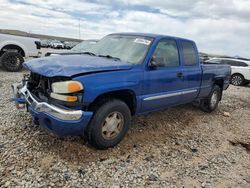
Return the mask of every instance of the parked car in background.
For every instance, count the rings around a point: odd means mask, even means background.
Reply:
[[[69,49],[69,50],[73,48],[73,47],[79,43],[75,42],[66,42],[68,41],[64,42],[64,49]]]
[[[214,111],[222,98],[223,91],[229,87],[231,70],[229,65],[201,65],[196,45],[193,41],[175,37],[153,34],[119,33],[109,35],[103,38],[84,54],[79,54],[63,56],[53,56],[27,62],[23,65],[31,72],[29,76],[25,75],[23,82],[12,85],[17,106],[21,103],[27,104],[27,108],[33,117],[34,123],[39,125],[52,132],[61,136],[72,135],[84,135],[91,145],[100,149],[105,149],[117,145],[125,136],[130,126],[132,115],[142,114],[182,104],[196,102],[206,112]]]
[[[226,64],[230,65],[232,70],[231,77],[231,84],[236,86],[240,86],[245,84],[249,84],[250,82],[250,61],[246,60],[230,58],[213,58],[209,60],[204,63],[215,64]]]
[[[50,45],[52,47],[50,48],[59,49],[63,49],[64,48],[64,44],[62,42],[58,41],[52,41]]]
[[[19,71],[22,67],[22,63],[24,62],[24,58],[33,57],[39,57],[41,54],[40,50],[41,46],[41,44],[40,39],[27,37],[18,36],[6,34],[0,34],[0,64],[8,71],[13,71],[11,72]]]
[[[87,49],[91,50],[91,48],[99,41],[97,40],[85,40],[81,42],[74,46],[71,50],[75,52],[83,52],[89,50]]]
[[[73,47],[71,50],[67,51],[63,51],[59,52],[59,51],[52,52],[48,52],[44,55],[47,56],[64,55],[80,54],[88,51],[92,49],[91,48],[99,41],[97,40],[85,40],[81,42]]]
[[[50,42],[47,40],[41,40],[41,47],[46,48],[50,47]]]
[[[209,59],[208,55],[203,53],[199,53],[200,62],[203,64],[205,61],[209,60]]]

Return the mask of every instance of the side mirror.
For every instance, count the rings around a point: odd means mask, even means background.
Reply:
[[[157,62],[155,60],[155,56],[152,56],[152,57],[149,63],[149,68],[152,70],[156,70],[157,68]]]

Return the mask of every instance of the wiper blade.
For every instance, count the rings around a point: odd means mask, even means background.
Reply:
[[[118,60],[122,60],[120,58],[111,56],[109,55],[97,55],[100,57],[105,57],[111,59]]]
[[[88,55],[95,56],[97,55],[91,52],[82,52],[82,54],[87,54]]]

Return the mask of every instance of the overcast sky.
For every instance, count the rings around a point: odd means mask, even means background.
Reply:
[[[250,58],[250,0],[204,0],[200,1],[190,0],[108,0],[95,0],[91,1],[77,0],[0,0],[0,29],[15,29],[42,34],[46,34],[70,37],[79,38],[79,19],[81,27],[81,39],[100,38],[107,34],[117,32],[140,32],[155,33],[178,36],[192,39],[196,41],[200,51],[218,54],[233,55],[238,55]]]

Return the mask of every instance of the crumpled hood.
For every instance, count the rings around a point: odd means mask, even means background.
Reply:
[[[87,55],[69,55],[65,56],[55,56],[36,59],[35,59],[25,62],[23,66],[30,71],[47,77],[62,76],[70,77],[75,75],[78,74],[94,72],[105,71],[122,70],[131,69],[132,65],[128,63],[121,61],[115,61],[114,59],[110,59],[106,58]]]

